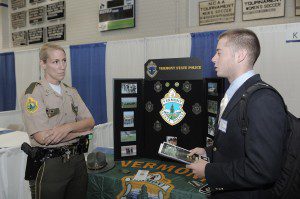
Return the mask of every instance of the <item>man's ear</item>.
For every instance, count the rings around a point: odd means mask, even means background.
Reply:
[[[239,49],[236,53],[236,59],[238,63],[240,63],[244,61],[248,55],[248,54],[247,50],[243,49]]]

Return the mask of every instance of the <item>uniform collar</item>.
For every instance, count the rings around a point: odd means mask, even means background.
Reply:
[[[43,77],[40,81],[40,82],[46,93],[46,95],[53,94],[58,95],[56,96],[61,96],[61,95],[57,93],[53,90],[49,84],[49,82],[44,78]],[[70,91],[68,87],[66,86],[61,82],[60,84],[61,88],[61,92],[62,90],[61,94],[64,95],[62,94],[66,94],[70,95]]]

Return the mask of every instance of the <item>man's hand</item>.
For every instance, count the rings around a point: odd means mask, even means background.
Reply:
[[[206,152],[204,148],[200,148],[199,147],[195,148],[189,151],[191,152],[187,155],[191,156],[195,154],[199,155],[206,156]]]
[[[200,159],[199,160],[199,161],[194,162],[196,163],[192,163],[188,165],[186,165],[186,168],[192,169],[194,174],[200,178],[204,178],[205,176],[205,167],[208,162],[204,160]]]
[[[50,132],[51,132],[51,136],[50,136],[46,138],[44,144],[45,142],[45,145],[53,144],[57,144],[58,143],[66,137],[72,130],[69,124],[63,124],[65,125],[58,126],[53,128]]]

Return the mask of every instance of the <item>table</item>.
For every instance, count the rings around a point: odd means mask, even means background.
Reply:
[[[25,172],[27,155],[22,151],[21,151],[20,147],[23,141],[29,142],[29,140],[26,132],[13,131],[6,129],[0,128],[0,199],[27,199],[31,198],[30,193],[28,182],[24,180],[24,176]]]
[[[189,169],[185,168],[185,165],[173,162],[168,162],[143,158],[139,159],[117,161],[115,166],[112,170],[102,173],[89,173],[88,195],[88,199],[99,199],[106,198],[104,199],[115,198],[152,198],[193,199],[207,198],[206,194],[199,193],[199,188],[197,188],[188,183],[189,181],[196,180],[194,175]],[[133,179],[138,170],[150,170],[146,181],[137,181]],[[204,186],[205,182],[202,183],[198,178],[197,181]]]

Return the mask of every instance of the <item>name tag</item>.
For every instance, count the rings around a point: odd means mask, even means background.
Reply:
[[[227,121],[223,119],[220,119],[219,128],[219,130],[223,132],[224,133],[226,133],[227,127]]]

